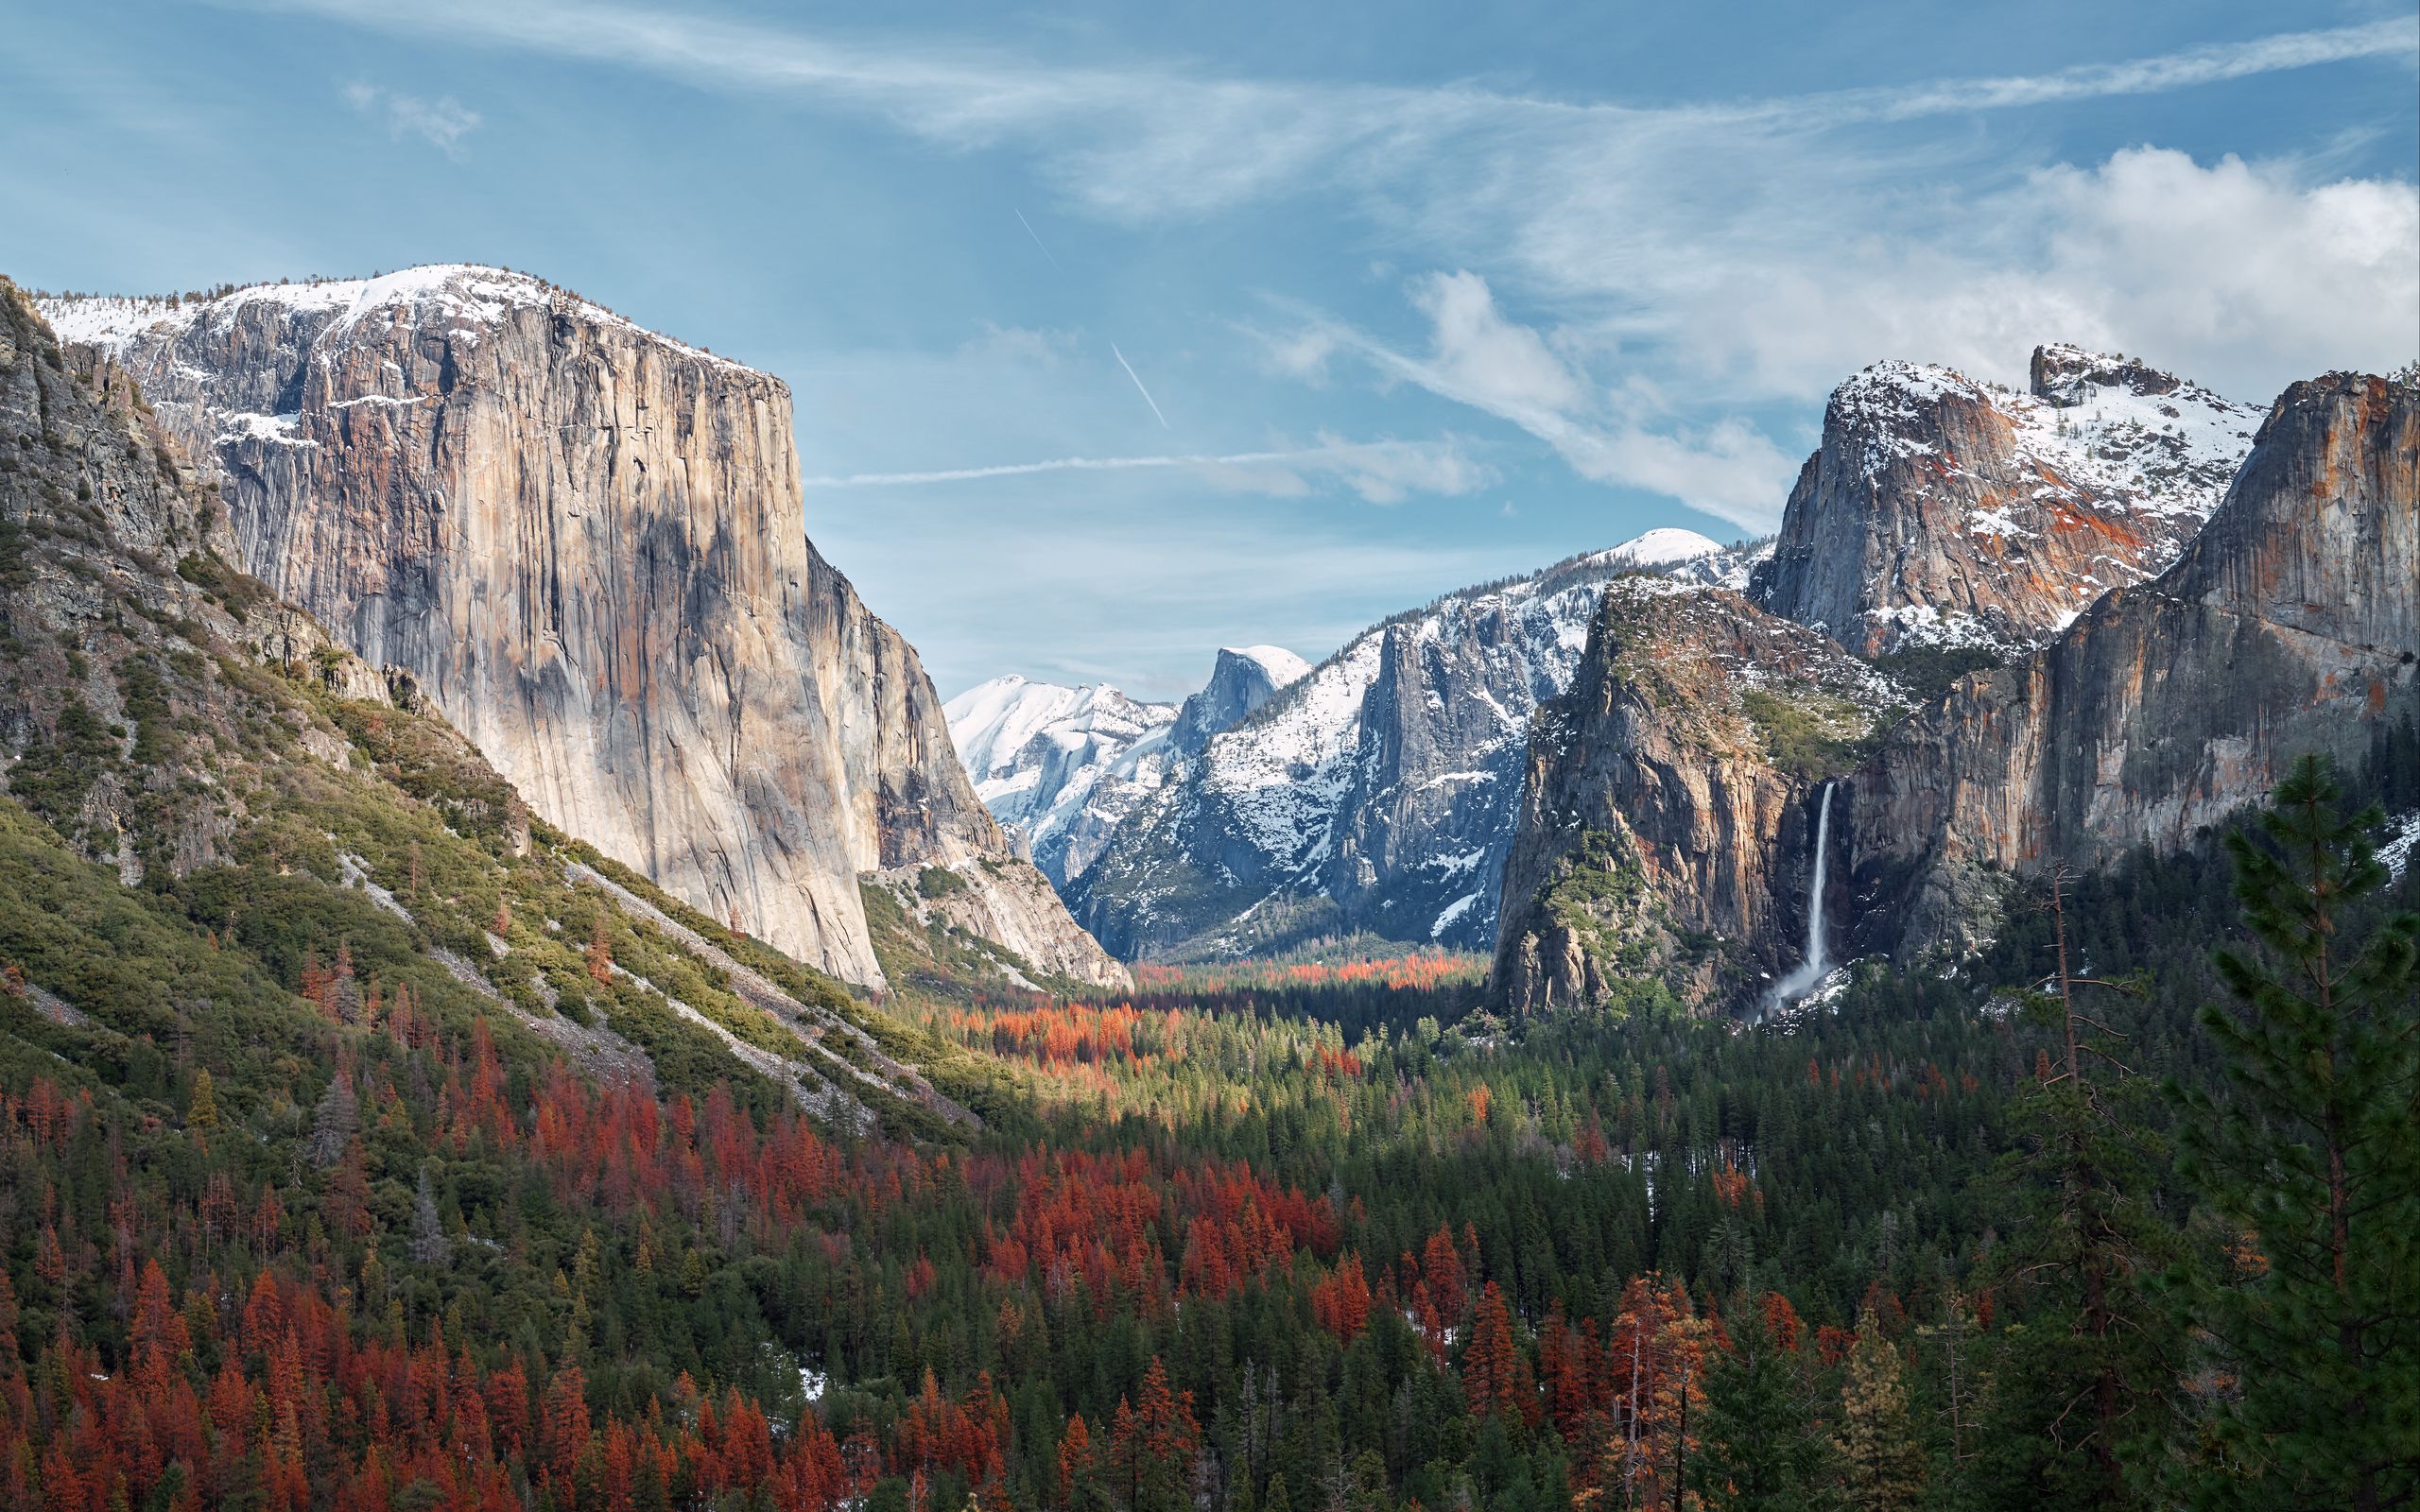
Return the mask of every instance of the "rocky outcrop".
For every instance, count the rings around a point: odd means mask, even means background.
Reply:
[[[1948,368],[1891,361],[1865,369],[1836,389],[1825,411],[1823,444],[1800,472],[1772,560],[1756,573],[1751,594],[1769,610],[1823,629],[1862,655],[1945,645],[2015,654],[2049,639],[2106,591],[2152,577],[2174,560],[2217,504],[2248,447],[2259,412],[2130,360],[2053,345],[2033,353],[2031,394],[1974,382]]]
[[[368,280],[253,287],[202,301],[71,301],[49,309],[64,338],[120,360],[142,382],[167,427],[216,464],[240,564],[328,625],[368,662],[403,670],[550,821],[644,871],[681,898],[852,981],[880,983],[856,885],[861,872],[919,862],[961,868],[1010,847],[968,785],[916,655],[807,544],[787,390],[778,380],[661,336],[541,281],[493,269],[450,266]],[[1095,948],[1071,974],[1114,981],[1123,973]]]
[[[2186,553],[2155,581],[2109,594],[2054,642],[2014,667],[1968,679],[1908,722],[1853,778],[1850,833],[1861,946],[1911,957],[1970,946],[1994,928],[1995,876],[2101,864],[2136,846],[2174,851],[2266,792],[2296,755],[2317,749],[2353,760],[2367,752],[2377,723],[2420,701],[2420,390],[2378,377],[2335,374],[2290,387],[2273,409],[2223,502]]]
[[[1312,668],[1303,659],[1278,646],[1262,645],[1240,648],[1219,648],[1210,679],[1203,688],[1185,699],[1179,711],[1169,736],[1172,747],[1187,757],[1199,755],[1213,736],[1227,730],[1263,706],[1278,693],[1306,676]]]
[[[172,679],[168,656],[195,662],[215,639],[235,640],[236,619],[213,599],[208,491],[195,484],[127,375],[105,358],[62,349],[15,284],[0,278],[0,779],[9,793],[88,859],[111,865],[130,886],[160,868],[178,874],[221,861],[244,804],[198,756],[199,748],[248,744],[223,680],[203,676]],[[194,738],[169,735],[173,721],[183,721]]]
[[[1814,853],[1815,796],[1901,708],[1897,688],[1820,633],[1764,612],[1731,591],[1630,577],[1605,591],[1570,689],[1539,710],[1527,751],[1516,833],[1504,864],[1502,920],[1495,946],[1494,990],[1512,1006],[1528,1009],[1600,1004],[1623,983],[1659,978],[1692,1000],[1738,998],[1796,962]]]
[[[1465,590],[1371,628],[1223,733],[1122,823],[1100,860],[1068,890],[1075,915],[1121,955],[1236,954],[1360,931],[1397,940],[1482,949],[1494,941],[1503,857],[1512,839],[1530,713],[1567,686],[1605,586],[1626,575],[1737,572],[1741,559],[1700,537],[1687,551],[1664,539],[1645,553],[1627,546],[1572,558],[1538,574]]]

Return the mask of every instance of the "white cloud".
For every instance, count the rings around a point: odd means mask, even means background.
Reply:
[[[1286,497],[1308,492],[1305,473],[1333,477],[1371,503],[1394,504],[1416,492],[1461,496],[1492,484],[1494,472],[1470,455],[1458,437],[1433,441],[1352,442],[1322,433],[1314,446],[1230,454],[1178,454],[1096,457],[1073,456],[950,469],[809,477],[802,481],[810,490],[918,487],[1059,473],[1186,470],[1219,489]]]
[[[1027,364],[1044,369],[1057,369],[1076,352],[1082,339],[1080,333],[1068,330],[1001,325],[988,320],[981,322],[980,334],[961,344],[958,355],[966,360]]]
[[[1479,147],[1492,174],[1519,169],[1525,155],[1579,145],[1617,171],[1636,145],[1686,147],[1688,138],[1801,133],[1833,127],[2167,92],[2264,73],[2368,58],[2410,57],[2420,21],[2396,19],[2216,44],[2140,60],[2091,63],[2034,76],[1947,80],[1712,106],[1640,109],[1454,85],[1427,89],[1209,77],[1171,68],[1058,66],[999,52],[935,44],[840,43],[795,30],[681,10],[537,1],[431,0],[401,8],[381,0],[251,0],[257,8],[321,14],[378,29],[627,65],[709,87],[786,93],[882,113],[908,130],[969,148],[1020,140],[1036,146],[1069,195],[1098,212],[1141,218],[1194,215],[1324,182],[1366,190],[1385,180],[1456,176],[1436,151]]]
[[[1593,481],[1648,489],[1759,533],[1774,528],[1795,463],[1751,424],[1730,418],[1703,426],[1649,427],[1636,398],[1618,414],[1596,387],[1557,355],[1540,332],[1503,317],[1484,278],[1465,270],[1415,282],[1411,299],[1431,322],[1431,355],[1416,358],[1318,312],[1292,305],[1309,333],[1365,359],[1385,380],[1406,382],[1508,421],[1550,445],[1573,471]]]
[[[1411,301],[1433,322],[1431,367],[1453,387],[1475,396],[1473,402],[1496,411],[1532,406],[1565,412],[1581,406],[1584,394],[1580,381],[1533,329],[1505,320],[1497,312],[1491,288],[1479,275],[1464,270],[1449,274],[1433,274],[1413,283]]]
[[[262,0],[380,29],[630,66],[714,89],[774,92],[876,116],[949,148],[1021,154],[1072,210],[1130,224],[1184,221],[1283,198],[1323,202],[1372,224],[1411,266],[1464,269],[1545,317],[1530,331],[1491,325],[1476,286],[1443,277],[1415,284],[1435,335],[1423,368],[1442,383],[1545,437],[1589,475],[1674,475],[1675,450],[1722,499],[1775,467],[1732,416],[1758,401],[1812,401],[1853,369],[1886,354],[1950,361],[1996,376],[2016,375],[2036,341],[2066,338],[2125,348],[2256,401],[2316,369],[2404,361],[2420,287],[2410,180],[2324,180],[2312,163],[2201,163],[2145,148],[2082,164],[2040,164],[1981,131],[1910,129],[1909,122],[2199,88],[2256,75],[2366,60],[2408,69],[2420,51],[2420,16],[2282,34],[2021,76],[1937,80],[1773,98],[1645,108],[1456,85],[1418,88],[1211,77],[1177,66],[1080,67],[934,43],[841,42],[773,26],[639,8],[451,0]],[[1588,411],[1572,390],[1648,377],[1694,429],[1571,424]],[[1335,349],[1315,326],[1266,340],[1268,366],[1319,383]]]
[[[461,140],[481,124],[481,116],[448,95],[432,101],[357,79],[343,86],[344,98],[357,112],[385,120],[390,135],[399,140],[407,134],[422,138],[453,159],[462,156]]]
[[[1945,361],[1980,375],[2021,381],[2031,346],[2057,338],[2137,353],[2250,402],[2267,401],[2290,380],[2345,366],[2381,371],[2410,358],[2420,325],[2420,199],[2411,184],[2369,180],[2305,183],[2290,164],[2198,163],[2182,152],[2146,147],[2121,150],[2095,166],[2053,165],[1960,208],[1960,234],[1932,237],[1813,237],[1796,260],[1727,256],[1702,269],[1694,287],[1676,288],[1653,318],[1661,339],[1686,342],[1700,363],[1754,391],[1789,395],[1819,393],[1852,369],[1884,354]]]

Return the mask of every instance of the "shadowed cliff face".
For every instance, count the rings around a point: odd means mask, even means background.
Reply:
[[[2181,558],[2154,582],[2108,595],[2057,640],[2015,667],[1967,679],[1908,722],[1855,776],[1851,846],[1860,902],[1859,944],[1910,955],[1970,945],[1994,926],[1992,871],[2037,872],[2056,864],[2097,866],[2137,845],[2173,850],[2267,791],[2296,755],[2317,749],[2356,761],[2367,750],[2377,720],[2420,701],[2420,391],[2376,377],[2339,373],[2291,387],[2278,402],[2221,506]]]
[[[2258,412],[2138,364],[2064,346],[2036,350],[2030,395],[1975,383],[1950,369],[1902,362],[1877,363],[1840,386],[1826,408],[1823,447],[1806,461],[1789,499],[1773,558],[1756,576],[1751,595],[1772,611],[1823,629],[1860,655],[1943,644],[2020,652],[2058,632],[2104,592],[2151,577],[2173,561],[2216,505],[2249,444]]]
[[[1517,831],[1503,871],[1504,908],[1496,943],[1495,990],[1513,1006],[1529,1008],[1593,1004],[1621,978],[1660,977],[1693,998],[1733,998],[1794,964],[1804,919],[1817,792],[1900,706],[1897,689],[1820,633],[1764,612],[1731,592],[1634,577],[1607,590],[1569,691],[1541,708],[1531,732]]]
[[[243,566],[328,624],[369,662],[403,668],[547,819],[643,870],[683,899],[852,981],[880,984],[856,882],[861,872],[909,862],[959,867],[1009,848],[967,785],[916,655],[806,543],[788,392],[780,381],[669,340],[536,280],[488,268],[439,266],[372,280],[245,289],[207,302],[62,301],[48,311],[64,339],[104,349],[125,364],[196,455],[216,455]],[[1051,936],[1065,974],[1109,980],[1118,970],[1062,917],[1031,920],[1020,952]]]

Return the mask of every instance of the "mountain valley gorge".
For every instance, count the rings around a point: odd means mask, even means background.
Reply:
[[[2025,392],[1886,360],[1841,383],[1771,541],[1663,529],[1390,615],[1315,662],[1271,644],[1218,647],[1184,699],[998,676],[942,702],[918,654],[813,544],[788,387],[518,272],[463,265],[158,299],[30,295],[0,277],[0,1512],[1554,1512],[2381,1505],[2420,1491],[2420,1451],[2392,1414],[2420,1357],[2406,1257],[2420,1222],[2420,1135],[2400,1091],[2420,1080],[2420,370],[2298,381],[2264,413],[2128,358],[2046,345]]]
[[[1181,959],[1286,951],[1308,940],[1358,936],[1492,950],[1498,1000],[1525,1009],[1603,1001],[1611,982],[1648,971],[1708,1006],[1743,1011],[1804,956],[1812,868],[1839,885],[1819,936],[1853,954],[1954,965],[1999,929],[2010,885],[2053,867],[2105,868],[2136,847],[2179,851],[2270,790],[2294,755],[2318,749],[2358,767],[2420,711],[2413,663],[2415,458],[2410,385],[2336,375],[2294,387],[2267,414],[2133,360],[2052,345],[2034,352],[2028,392],[1979,385],[1947,369],[1884,361],[1840,386],[1773,541],[1731,547],[1672,530],[1391,619],[1190,746],[1169,739],[1169,706],[1150,706],[1115,752],[1074,742],[1050,708],[1128,706],[1122,694],[1004,681],[965,696],[1018,699],[1042,715],[1015,749],[988,740],[977,774],[1007,822],[1041,824],[1071,911],[1121,956]],[[1837,789],[1836,846],[1815,854],[1816,808]]]
[[[468,737],[545,820],[623,860],[693,905],[862,986],[887,984],[868,912],[971,938],[1005,981],[1117,985],[1129,960],[1246,957],[1357,937],[1493,953],[1495,996],[1515,1008],[1599,1001],[1613,979],[1647,970],[1705,1005],[1739,1010],[1803,956],[1812,869],[1841,884],[1817,937],[1859,954],[1954,961],[1993,936],[2009,878],[2184,846],[2266,790],[2298,750],[2357,761],[2414,708],[2411,421],[2406,387],[2330,377],[2289,391],[2269,417],[2135,359],[2045,345],[2021,393],[1912,362],[1882,361],[1838,387],[1773,541],[1729,547],[1674,529],[1444,598],[1375,626],[1315,666],[1274,645],[1218,651],[1206,685],[1180,704],[1001,678],[942,704],[915,654],[808,541],[787,388],[520,273],[453,266],[172,301],[85,297],[45,305],[68,348],[127,372],[164,433],[213,473],[230,560],[316,619],[404,700],[424,699]],[[1815,803],[1837,784],[1839,846],[1813,853]]]

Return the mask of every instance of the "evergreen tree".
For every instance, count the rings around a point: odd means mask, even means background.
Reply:
[[[1899,1354],[1869,1312],[1848,1358],[1848,1378],[1842,1388],[1841,1427],[1833,1444],[1841,1463],[1842,1484],[1848,1504],[1861,1512],[1897,1512],[1916,1505],[1925,1486],[1925,1463],[1922,1449],[1915,1439]]]
[[[2039,1074],[2015,1104],[2023,1143],[1998,1174],[2012,1194],[2010,1233],[1996,1270],[2027,1312],[2001,1355],[1988,1428],[1976,1444],[1978,1481],[1987,1492],[2020,1497],[2028,1508],[2122,1506],[2131,1503],[2125,1468],[2163,1436],[2172,1415],[2176,1373],[2148,1281],[2174,1254],[2170,1232],[2151,1209],[2152,1164],[2165,1153],[2149,1131],[2143,1091],[2115,1046],[2126,1038],[2076,1005],[2078,988],[2101,988],[2139,996],[2147,985],[2075,976],[2070,969],[2065,872],[2053,876],[2051,900],[2056,968],[2048,991],[2029,995],[2031,1009],[2051,1020],[2063,1053],[2059,1064]]]
[[[1730,1349],[1715,1351],[1707,1372],[1703,1437],[1690,1469],[1690,1482],[1713,1512],[1791,1512],[1815,1505],[1824,1465],[1824,1444],[1811,1430],[1816,1416],[1794,1354],[1781,1347],[1761,1308],[1749,1303],[1737,1309],[1737,1321],[1729,1325]]]
[[[2357,944],[2360,900],[2389,880],[2365,837],[2383,818],[2378,808],[2345,816],[2335,774],[2322,759],[2306,757],[2278,787],[2258,826],[2266,843],[2240,833],[2228,837],[2245,921],[2263,950],[2221,953],[2217,967],[2238,1007],[2207,1007],[2201,1020],[2223,1057],[2224,1096],[2181,1091],[2183,1167],[2220,1216],[2257,1247],[2239,1284],[2205,1275],[2189,1293],[2195,1320],[2216,1342],[2233,1384],[2212,1405],[2208,1452],[2192,1456],[2187,1491],[2197,1506],[2387,1508],[2420,1499],[2420,1034],[2413,981],[2420,920],[2408,913],[2383,919]]]

